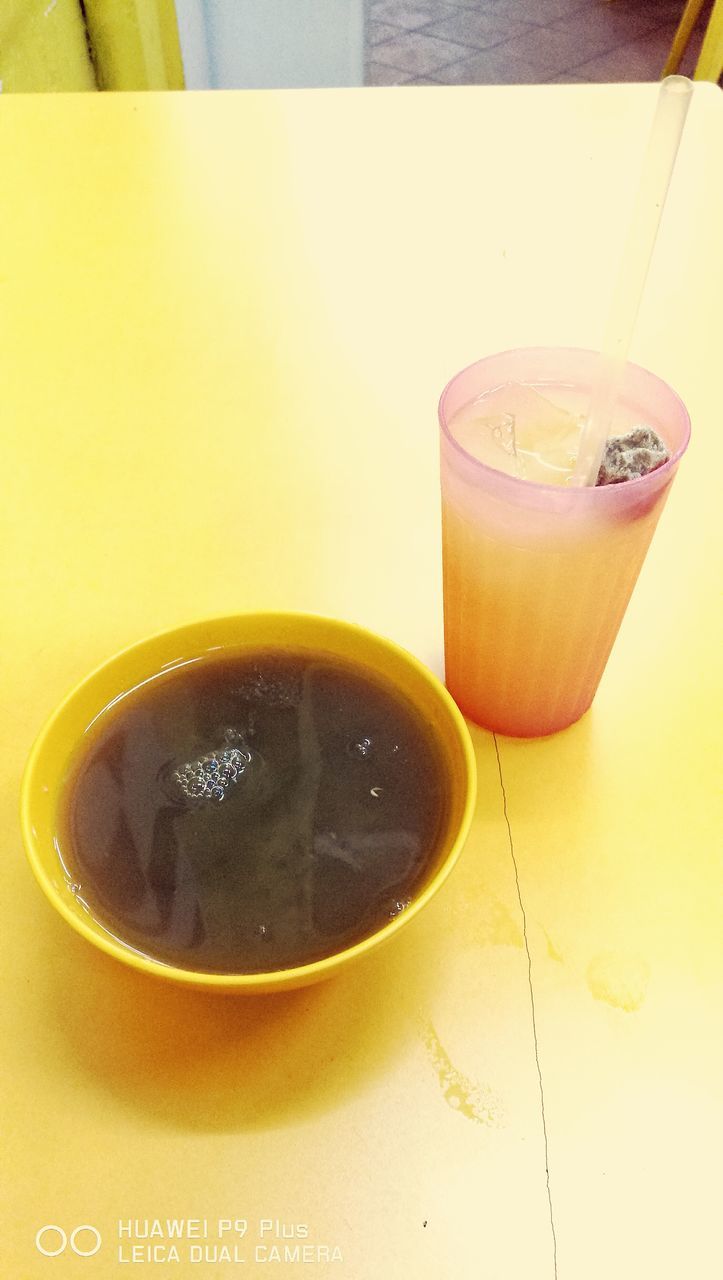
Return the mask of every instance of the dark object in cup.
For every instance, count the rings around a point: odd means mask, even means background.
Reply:
[[[622,435],[612,436],[607,440],[597,479],[596,486],[621,483],[630,480],[639,478],[655,470],[666,462],[670,455],[664,443],[658,434],[649,427],[639,425]]]

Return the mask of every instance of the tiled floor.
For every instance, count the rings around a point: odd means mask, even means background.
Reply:
[[[659,79],[684,7],[684,0],[443,0],[366,0],[366,85],[398,85],[639,81]],[[693,72],[711,3],[706,4],[679,70],[686,75]]]

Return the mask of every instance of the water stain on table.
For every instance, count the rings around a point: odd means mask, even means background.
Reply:
[[[487,1126],[495,1126],[499,1121],[499,1107],[491,1091],[487,1086],[476,1084],[453,1065],[431,1022],[426,1022],[422,1028],[423,1039],[438,1077],[445,1100],[450,1107],[471,1121]]]
[[[519,924],[514,918],[509,909],[500,899],[490,896],[483,909],[479,914],[477,929],[477,939],[480,943],[488,945],[505,945],[523,948],[523,933]]]
[[[546,929],[542,927],[543,932],[546,940],[547,950],[548,957],[554,961],[559,963],[563,963],[563,957],[554,944]]]
[[[457,944],[476,947],[509,946],[522,949],[524,940],[521,925],[505,902],[490,891],[486,884],[474,885],[469,883],[458,888],[456,899],[449,895],[446,906],[454,911],[455,927],[454,936]],[[447,934],[449,927],[447,913],[442,920],[440,911],[440,926]]]
[[[637,1011],[642,1005],[646,997],[650,974],[650,968],[646,960],[639,955],[622,953],[611,951],[604,951],[595,956],[590,962],[586,973],[587,983],[593,998],[625,1012]]]

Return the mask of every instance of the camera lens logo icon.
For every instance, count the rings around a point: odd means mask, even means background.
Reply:
[[[77,1257],[84,1258],[93,1256],[99,1251],[102,1241],[101,1234],[95,1226],[88,1224],[83,1224],[75,1227],[68,1236],[63,1228],[55,1224],[46,1224],[37,1231],[35,1238],[36,1249],[44,1256],[50,1258],[60,1256],[69,1248]]]

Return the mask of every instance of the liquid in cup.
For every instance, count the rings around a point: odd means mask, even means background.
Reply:
[[[639,479],[601,487],[576,487],[566,484],[580,412],[589,402],[600,363],[596,352],[571,349],[537,348],[511,351],[486,358],[458,374],[446,387],[440,402],[445,651],[446,684],[465,715],[487,728],[513,736],[534,737],[549,734],[574,723],[590,707],[677,467],[689,439],[690,425],[686,409],[673,390],[647,370],[627,364],[612,430],[621,433],[635,423],[646,423],[661,436],[671,456],[665,464]],[[561,416],[553,428],[558,472],[548,484],[543,451],[541,465],[525,460],[529,480],[494,468],[464,447],[464,424],[488,398],[503,447],[513,448],[504,409],[505,388],[526,387],[559,407]]]

